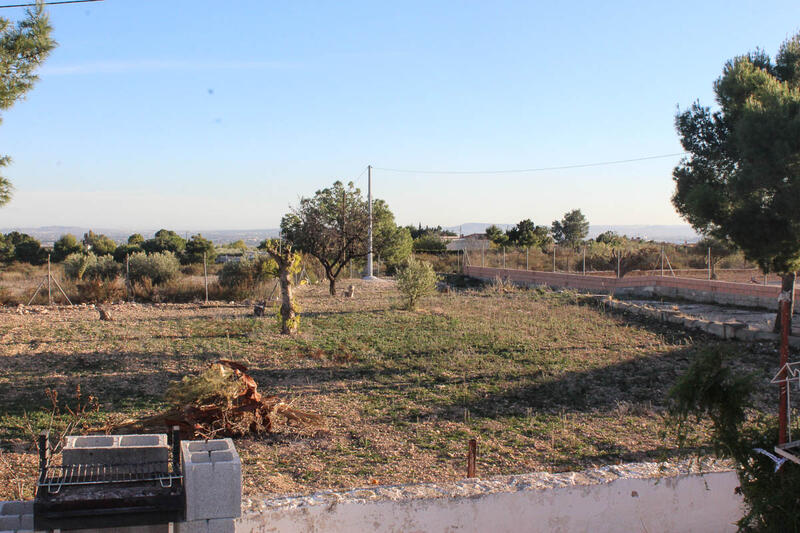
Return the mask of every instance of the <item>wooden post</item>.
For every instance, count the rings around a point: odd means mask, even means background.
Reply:
[[[708,280],[711,280],[712,276],[711,271],[711,247],[708,247],[707,258],[707,264]]]
[[[503,269],[507,268],[506,267],[506,256],[505,247],[503,247]]]
[[[209,300],[208,297],[208,286],[207,263],[207,254],[204,250],[203,258],[204,272],[204,278],[205,298],[205,302],[207,305]]]
[[[585,277],[586,273],[586,246],[584,246],[583,249],[583,274]]]
[[[529,270],[529,247],[527,247],[526,250],[526,271]]]
[[[617,279],[621,278],[620,277],[620,275],[621,267],[620,269],[621,257],[621,252],[618,252],[617,257]]]
[[[553,272],[556,272],[556,246],[554,243],[553,252]]]
[[[780,383],[779,404],[779,445],[785,444],[787,440],[788,415],[787,402],[787,387],[785,370],[785,366],[788,362],[789,343],[788,345],[791,303],[788,298],[783,296],[788,293],[782,293],[781,298],[781,331],[780,354],[780,362],[781,376],[784,380]]]
[[[477,442],[474,438],[469,440],[468,447],[468,454],[467,477],[472,478],[476,477],[476,464],[477,446]]]
[[[481,248],[481,267],[485,267],[485,262],[484,258],[485,254],[485,248],[483,245]]]
[[[661,264],[660,266],[661,272],[660,274],[662,278],[664,275],[664,247],[662,244],[661,251],[661,255],[660,260]]]
[[[48,306],[52,306],[51,283],[52,278],[51,271],[51,265],[50,254],[48,254],[47,262],[48,268]]]

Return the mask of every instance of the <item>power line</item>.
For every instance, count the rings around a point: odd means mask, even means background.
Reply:
[[[102,0],[59,0],[57,1],[41,2],[42,5],[50,5],[71,4],[104,1]],[[6,5],[0,5],[0,9],[7,8],[32,7],[39,5],[39,4],[35,2],[33,3],[18,4]]]
[[[686,154],[686,152],[673,153],[619,160],[559,166],[519,169],[489,170],[483,170],[479,171],[473,170],[462,171],[454,170],[419,170],[373,167],[373,169],[383,171],[405,173],[430,174],[493,174],[524,173],[581,168],[613,165],[680,156]]]

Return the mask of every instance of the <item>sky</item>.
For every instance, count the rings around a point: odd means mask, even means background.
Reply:
[[[482,171],[566,166],[680,153],[673,122],[676,111],[697,100],[713,106],[713,84],[727,59],[760,47],[773,56],[782,42],[800,30],[800,2],[724,0],[657,2],[628,1],[524,2],[497,1],[311,2],[300,1],[108,0],[48,7],[58,46],[41,70],[41,79],[24,100],[1,114],[0,151],[14,160],[4,173],[17,187],[13,201],[0,210],[0,228],[60,225],[112,228],[235,229],[276,227],[292,204],[341,178],[367,190],[366,166],[373,165],[373,195],[387,201],[399,223],[450,226],[468,222],[513,223],[528,217],[543,225],[578,207],[593,224],[683,224],[671,205],[671,172],[679,156],[614,165],[525,173],[423,174],[382,169]],[[23,9],[0,9],[0,15],[15,20],[23,16]]]

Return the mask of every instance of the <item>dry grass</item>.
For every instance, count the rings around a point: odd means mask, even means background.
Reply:
[[[36,459],[25,424],[45,424],[48,412],[47,387],[59,390],[62,398],[71,396],[77,384],[102,402],[96,425],[154,414],[167,406],[162,398],[168,384],[221,358],[244,362],[264,393],[289,398],[296,407],[325,415],[324,429],[281,427],[273,434],[236,440],[243,459],[245,494],[307,492],[323,488],[457,479],[464,476],[467,439],[479,438],[478,473],[482,476],[540,470],[559,471],[641,459],[667,459],[692,450],[680,449],[665,419],[666,391],[691,360],[697,347],[716,341],[658,324],[634,322],[576,303],[574,296],[538,290],[449,292],[423,300],[419,312],[404,311],[392,283],[368,284],[357,282],[356,299],[330,298],[323,284],[297,290],[304,310],[302,334],[293,338],[278,335],[275,320],[252,318],[252,308],[229,304],[110,305],[115,321],[102,323],[91,308],[62,309],[44,314],[19,315],[6,308],[0,318],[0,443],[6,451],[0,457],[0,499],[31,495]],[[763,382],[764,401],[771,401],[775,393],[767,383],[777,359],[772,347],[738,344],[741,368],[756,372]],[[704,441],[702,426],[688,444],[694,447]]]

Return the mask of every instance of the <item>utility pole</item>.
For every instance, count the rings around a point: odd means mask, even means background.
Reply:
[[[366,275],[362,278],[365,280],[373,280],[377,279],[373,274],[373,207],[371,187],[372,169],[371,165],[368,165],[368,204],[369,215],[368,238],[368,247],[366,269]]]

